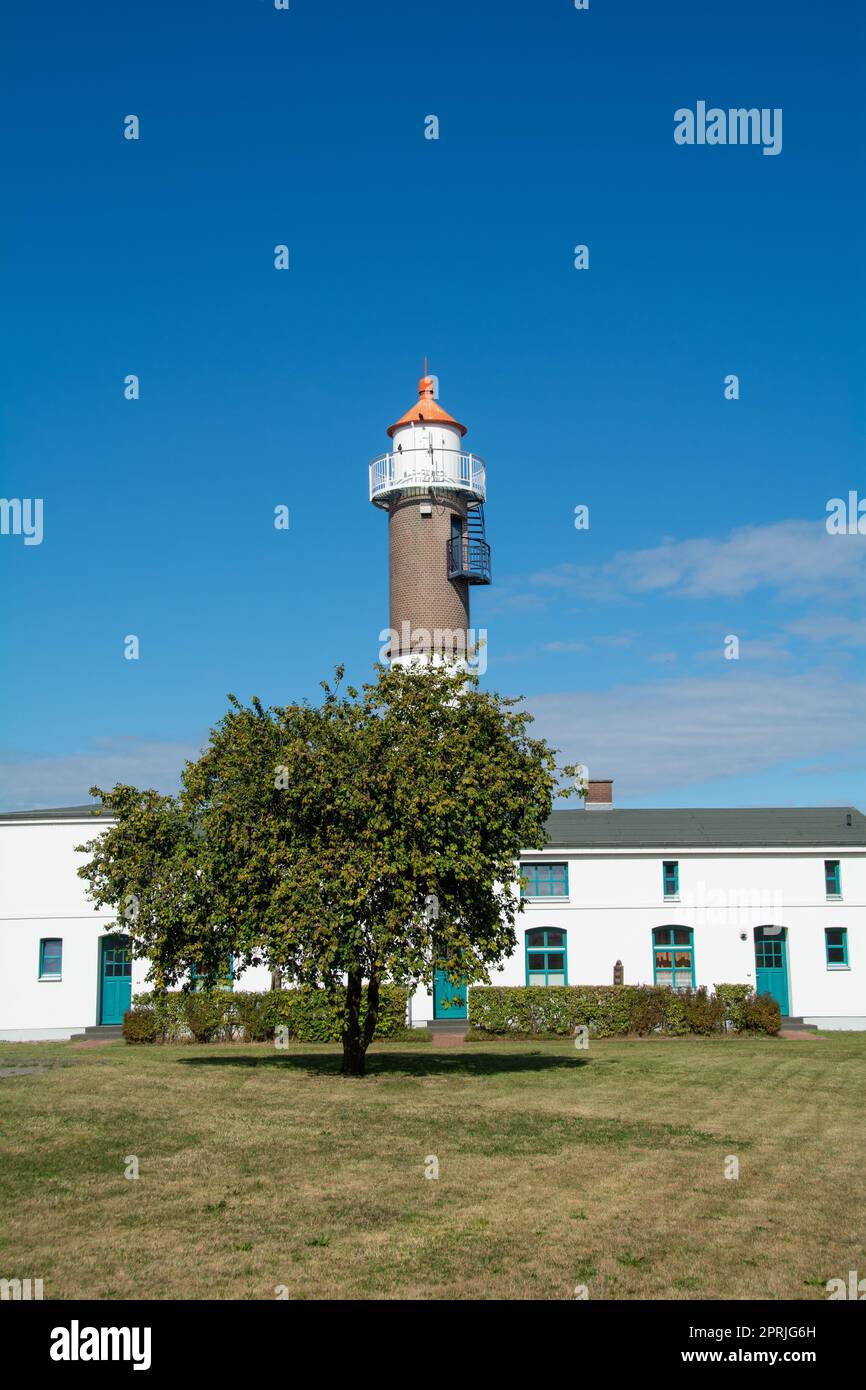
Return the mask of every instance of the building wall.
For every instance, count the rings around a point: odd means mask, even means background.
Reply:
[[[3,824],[0,828],[0,1038],[65,1037],[96,1022],[100,938],[114,921],[114,914],[95,911],[75,870],[87,857],[76,854],[74,846],[95,834],[93,818],[79,822]],[[64,943],[61,980],[39,980],[40,939],[60,937]]]
[[[521,986],[526,984],[525,933],[528,928],[548,926],[566,930],[569,984],[612,984],[614,963],[621,960],[626,984],[653,984],[653,927],[677,925],[693,929],[695,984],[711,988],[717,983],[755,983],[754,927],[772,925],[786,928],[789,1012],[825,1027],[866,1029],[866,853],[828,849],[773,854],[742,851],[697,854],[665,850],[652,853],[581,853],[554,851],[526,856],[527,860],[568,863],[568,899],[527,900],[517,926],[518,948],[501,970],[490,974],[490,985]],[[824,930],[836,927],[848,929],[848,970],[827,968]],[[827,902],[824,880],[824,858],[840,859],[842,896],[839,902]],[[672,858],[679,863],[679,901],[664,900],[661,862]],[[432,993],[422,987],[412,1000],[412,1021],[416,1026],[433,1018]]]
[[[528,901],[518,920],[518,949],[489,983],[525,985],[525,932],[528,927],[549,925],[567,930],[568,983],[612,984],[614,963],[621,959],[626,983],[653,983],[652,927],[677,924],[693,928],[696,984],[755,983],[753,928],[773,924],[786,928],[791,1013],[825,1026],[866,1028],[866,850],[835,851],[831,846],[789,853],[548,851],[525,859],[569,864],[568,898]],[[98,1022],[99,940],[113,922],[113,913],[95,912],[75,871],[84,858],[73,847],[98,832],[98,822],[90,818],[78,822],[0,822],[0,1038],[64,1037]],[[45,936],[64,940],[62,980],[39,981],[39,942]],[[824,927],[848,928],[849,970],[826,968]],[[679,862],[679,902],[665,902],[662,889],[662,862],[666,857]],[[824,858],[840,859],[842,900],[828,903],[824,883]],[[417,1025],[432,1019],[432,994],[422,987],[412,1000],[412,1022]],[[237,983],[243,989],[268,989],[269,971],[260,966],[246,972]],[[132,994],[145,990],[146,961],[133,961]]]
[[[100,940],[116,922],[115,913],[95,909],[76,870],[88,858],[74,848],[99,833],[99,822],[90,816],[79,821],[0,823],[0,1040],[63,1039],[99,1022]],[[40,941],[44,938],[59,938],[63,941],[62,973],[59,979],[39,979]],[[238,982],[238,988],[262,991],[270,986],[270,971],[262,966],[247,970]],[[132,961],[132,995],[148,991],[146,959]]]

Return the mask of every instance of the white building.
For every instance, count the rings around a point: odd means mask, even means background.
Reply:
[[[489,982],[494,985],[611,984],[619,961],[624,983],[672,985],[675,989],[741,982],[777,998],[783,1015],[831,1029],[866,1029],[866,817],[854,808],[620,809],[594,801],[582,810],[555,811],[548,822],[549,841],[544,851],[527,852],[521,858],[525,905],[517,930],[519,948]],[[420,990],[412,1001],[413,1021],[460,1016],[453,997],[461,992],[443,977],[432,992]]]
[[[619,961],[625,983],[661,983],[681,987],[743,982],[776,995],[783,1013],[831,1029],[866,1029],[866,815],[847,807],[694,810],[612,809],[607,783],[592,783],[586,809],[553,812],[547,847],[521,856],[526,906],[518,921],[518,950],[489,981],[499,985],[611,984]],[[90,1026],[118,1024],[133,992],[145,991],[146,961],[131,961],[116,935],[106,936],[114,914],[94,910],[76,870],[86,857],[75,850],[97,827],[88,807],[0,814],[0,1040],[65,1038]],[[465,991],[440,978],[435,988],[418,990],[410,1003],[410,1022],[420,1027],[438,1017],[465,1017]],[[238,987],[267,990],[271,976],[263,966],[245,972]]]
[[[95,909],[76,870],[89,858],[74,848],[93,838],[110,817],[94,818],[91,805],[68,808],[0,814],[0,1040],[64,1039],[89,1027],[119,1025],[133,993],[148,991],[146,960],[132,960],[117,933],[108,934],[116,919],[115,913]],[[270,971],[259,967],[244,974],[243,988],[269,989]]]

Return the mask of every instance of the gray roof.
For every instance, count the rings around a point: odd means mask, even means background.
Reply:
[[[555,810],[546,823],[549,848],[727,848],[861,847],[866,845],[866,816],[851,806],[827,807],[649,809]]]
[[[72,821],[86,819],[101,809],[98,802],[85,805],[47,809],[12,811],[0,813],[0,821],[36,821],[65,820]]]
[[[591,810],[581,809],[554,810],[546,823],[548,849],[613,848],[651,849],[728,848],[866,847],[866,815],[851,806],[834,807],[730,808],[657,809],[651,808]],[[88,820],[99,808],[98,802],[81,806],[0,813],[0,821]]]

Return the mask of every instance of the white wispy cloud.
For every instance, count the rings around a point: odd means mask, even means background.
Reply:
[[[785,644],[785,637],[780,637],[764,640],[757,640],[747,636],[741,636],[739,640],[739,660],[764,664],[791,661],[792,654]],[[702,662],[717,662],[723,658],[724,644],[721,640],[718,646],[697,652],[697,659]]]
[[[549,590],[595,600],[658,595],[692,598],[736,598],[763,589],[784,600],[795,601],[825,595],[835,600],[866,597],[866,537],[828,535],[823,521],[787,520],[761,526],[752,524],[722,536],[666,541],[649,548],[618,551],[611,560],[597,566],[564,564],[530,574],[520,585],[529,587],[523,598]],[[513,591],[503,600],[516,606],[522,593]]]
[[[90,801],[89,788],[94,785],[109,788],[119,782],[170,793],[178,788],[180,772],[185,761],[197,757],[201,749],[192,744],[144,740],[132,737],[94,739],[82,750],[56,756],[9,756],[0,758],[0,808],[7,810],[40,809],[84,804]]]
[[[830,642],[847,646],[866,646],[866,611],[858,618],[829,613],[811,613],[785,624],[787,632],[818,642]]]
[[[803,757],[828,758],[847,748],[849,757],[866,742],[863,714],[866,703],[866,683],[824,673],[780,676],[778,672],[751,675],[726,662],[727,670],[715,677],[689,677],[587,691],[544,694],[528,697],[526,704],[537,720],[532,729],[562,751],[562,761],[586,763],[592,775],[615,777],[620,796],[652,799],[654,793],[732,776],[757,773]]]

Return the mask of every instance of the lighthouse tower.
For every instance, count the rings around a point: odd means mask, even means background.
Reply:
[[[393,444],[390,451],[373,459],[369,466],[370,501],[388,513],[390,568],[390,661],[400,663],[465,659],[470,649],[470,586],[490,583],[490,549],[485,536],[483,504],[486,490],[486,467],[484,461],[464,448],[465,426],[457,422],[434,398],[434,379],[425,372],[419,382],[419,400],[387,430]]]

